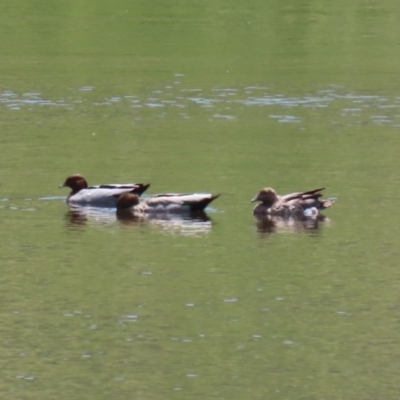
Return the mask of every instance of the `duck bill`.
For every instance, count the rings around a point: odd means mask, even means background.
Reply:
[[[250,200],[252,201],[250,202],[255,202],[259,200],[258,197],[258,195],[256,196]]]
[[[59,188],[61,188],[65,187],[65,183],[61,184],[60,183]]]

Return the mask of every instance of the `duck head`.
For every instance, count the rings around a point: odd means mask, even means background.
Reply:
[[[76,193],[83,189],[87,188],[88,186],[87,182],[84,177],[79,174],[75,174],[68,177],[67,177],[63,184],[60,185],[59,188],[66,187],[68,187],[72,189],[72,194]]]
[[[127,209],[128,209],[135,206],[139,204],[139,197],[137,194],[131,193],[124,193],[119,196],[116,204],[118,212],[119,211]]]
[[[274,189],[267,187],[269,188],[264,188],[259,191],[258,194],[250,201],[253,202],[259,201],[261,202],[265,205],[269,207],[273,205],[278,199],[278,198],[277,194]]]

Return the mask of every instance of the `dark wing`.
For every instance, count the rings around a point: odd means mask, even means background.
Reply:
[[[325,189],[326,188],[320,188],[316,189],[304,192],[300,192],[289,194],[284,196],[283,195],[281,199],[285,202],[297,199],[308,199],[312,198],[317,199],[322,196],[322,195],[321,191]]]
[[[139,196],[147,190],[150,185],[151,184],[146,184],[139,183],[135,184],[104,184],[96,186],[92,186],[87,189],[132,189],[128,192],[132,193],[140,195]]]

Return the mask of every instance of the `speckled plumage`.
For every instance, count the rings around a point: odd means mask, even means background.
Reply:
[[[274,189],[266,187],[260,190],[256,196],[252,200],[251,202],[260,201],[260,204],[256,205],[253,211],[254,215],[258,216],[267,215],[273,216],[302,218],[307,217],[316,218],[320,215],[319,211],[329,207],[335,202],[335,198],[329,198],[325,200],[320,199],[322,195],[321,191],[325,188],[320,188],[304,192],[297,192],[284,195],[278,195]]]

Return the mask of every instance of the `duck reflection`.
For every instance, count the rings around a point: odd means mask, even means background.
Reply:
[[[330,219],[320,214],[317,218],[309,217],[299,218],[289,217],[265,216],[256,218],[256,227],[258,232],[271,234],[274,233],[279,233],[290,232],[297,233],[301,232],[314,233],[318,233],[322,222],[329,225]]]
[[[209,233],[212,227],[212,221],[204,211],[200,211],[178,214],[164,212],[148,214],[143,214],[137,215],[129,209],[124,209],[122,210],[118,210],[116,214],[118,220],[124,225],[146,223],[150,226],[156,227],[166,233],[177,233],[186,236]]]
[[[67,226],[74,227],[79,226],[83,226],[87,224],[106,223],[110,223],[115,222],[115,212],[113,209],[103,208],[86,207],[74,206],[70,206],[67,211],[65,215],[65,219]]]
[[[210,232],[212,227],[212,221],[204,211],[191,212],[182,214],[176,214],[165,212],[138,215],[132,212],[128,209],[115,211],[114,207],[109,209],[88,207],[70,206],[65,216],[65,220],[68,227],[73,229],[90,225],[120,224],[123,226],[146,226],[158,228],[164,233],[179,234],[188,236],[193,235],[204,234]]]

